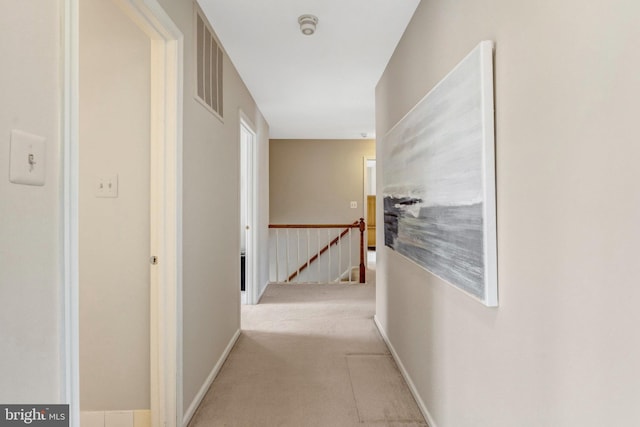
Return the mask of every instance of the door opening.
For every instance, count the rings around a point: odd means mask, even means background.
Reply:
[[[138,292],[138,311],[149,312],[147,319],[139,318],[136,327],[143,323],[150,340],[139,339],[134,343],[137,360],[149,367],[149,379],[135,380],[135,387],[124,387],[119,390],[134,391],[139,402],[133,405],[143,411],[149,409],[151,425],[173,427],[183,425],[181,353],[181,244],[182,80],[183,34],[155,0],[119,0],[82,3],[82,7],[111,7],[113,2],[125,16],[112,9],[108,10],[109,15],[127,28],[127,34],[137,33],[139,50],[134,57],[146,57],[143,73],[138,67],[140,62],[126,62],[126,69],[136,69],[137,83],[127,78],[113,84],[132,84],[134,89],[116,93],[100,93],[99,88],[79,96],[79,87],[88,83],[79,78],[80,67],[84,78],[108,79],[112,64],[95,67],[104,57],[95,57],[88,47],[98,45],[120,29],[114,25],[108,27],[112,33],[87,36],[88,14],[79,15],[79,0],[66,0],[64,4],[65,45],[64,118],[65,252],[66,352],[68,360],[66,378],[68,400],[71,404],[70,426],[80,426],[80,356],[91,361],[80,349],[81,334],[90,337],[83,350],[95,349],[106,334],[86,335],[87,323],[79,302],[88,295],[97,298],[96,293],[86,286],[81,289],[78,276],[84,264],[80,264],[80,248],[96,240],[91,235],[112,239],[104,224],[89,228],[78,220],[80,213],[100,215],[100,209],[87,210],[94,205],[108,209],[132,202],[148,206],[133,235],[140,234],[139,230],[148,230],[139,242],[146,242],[146,250],[138,251],[136,270],[145,270],[146,293]],[[146,105],[138,124],[132,124],[132,132],[121,132],[114,139],[134,136],[134,132],[142,132],[123,153],[116,153],[116,147],[98,141],[105,155],[97,163],[107,171],[91,170],[85,158],[89,153],[83,138],[83,152],[79,148],[79,135],[102,138],[95,130],[92,118],[108,129],[106,120],[118,117],[125,121],[117,107],[113,113],[103,113],[106,95],[112,100],[108,105],[125,101],[128,92],[135,92]],[[84,272],[105,271],[112,275],[117,268],[105,261]],[[102,402],[110,398],[99,387],[85,388],[81,391],[91,393]],[[127,160],[134,150],[140,165],[131,168]],[[122,315],[109,315],[110,322],[122,327]],[[118,347],[133,347],[129,341],[123,344],[122,333],[117,335]],[[118,411],[122,404],[108,402],[102,406],[106,412],[112,406]],[[84,378],[83,385],[96,384],[95,376]],[[106,194],[98,190],[101,184],[111,190]],[[93,254],[82,251],[83,263]],[[112,291],[108,303],[121,294]],[[102,24],[106,15],[100,13],[98,21]],[[80,116],[81,104],[89,105]],[[111,55],[118,55],[109,43]],[[138,357],[146,352],[148,361]],[[98,101],[90,102],[92,92]],[[126,366],[132,357],[124,357]],[[121,240],[128,244],[130,235]],[[125,42],[127,49],[135,46]],[[127,110],[135,106],[126,104]]]
[[[241,273],[240,277],[241,299],[242,304],[255,304],[257,299],[255,285],[256,259],[255,222],[256,218],[255,211],[255,147],[256,135],[246,118],[241,117],[240,122],[240,200],[240,223],[241,227],[240,248],[240,263]]]
[[[376,158],[365,158],[364,163],[364,195],[366,203],[365,204],[365,218],[367,226],[367,232],[366,236],[368,253],[367,254],[367,258],[370,269],[375,266],[376,247]]]

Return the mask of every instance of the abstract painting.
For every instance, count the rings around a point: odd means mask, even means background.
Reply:
[[[488,306],[497,306],[497,276],[493,76],[493,42],[484,40],[472,51],[405,116],[383,138],[381,149],[383,170],[384,220],[385,245]]]

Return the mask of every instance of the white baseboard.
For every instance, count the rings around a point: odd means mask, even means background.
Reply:
[[[416,387],[405,368],[395,349],[391,343],[386,333],[379,322],[377,316],[374,315],[374,322],[379,332],[390,351],[394,360],[407,384],[419,408],[428,424],[429,427],[437,427],[435,422],[418,392]]]
[[[121,411],[80,411],[80,423],[81,427],[151,427],[151,410],[125,410]]]
[[[271,282],[267,282],[260,293],[256,302],[256,304],[259,303],[265,292],[270,283]]]
[[[185,413],[182,423],[183,427],[186,427],[191,420],[206,394],[212,383],[218,374],[232,349],[240,335],[241,331],[239,328],[229,342],[223,353],[216,364],[213,368],[206,380]]]

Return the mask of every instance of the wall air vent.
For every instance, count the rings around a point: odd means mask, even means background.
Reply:
[[[217,40],[215,39],[213,31],[204,13],[196,6],[196,11],[195,15],[196,23],[196,41],[195,45],[196,57],[196,77],[197,81],[196,98],[199,101],[212,112],[221,118],[223,117],[223,52]]]

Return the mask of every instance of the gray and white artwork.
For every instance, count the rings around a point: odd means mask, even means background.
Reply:
[[[489,306],[497,306],[496,228],[495,209],[495,177],[492,42],[486,41],[481,43],[439,83],[384,137],[382,145],[385,245]]]

